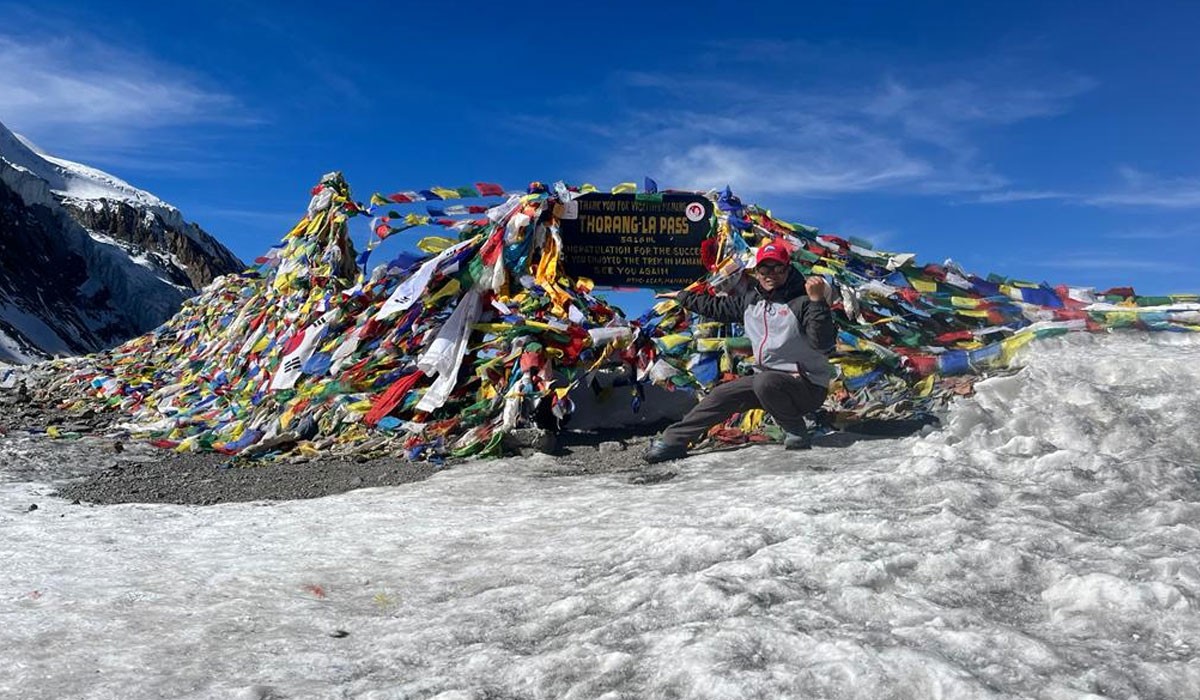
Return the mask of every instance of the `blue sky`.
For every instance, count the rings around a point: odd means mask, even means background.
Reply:
[[[522,189],[530,180],[592,182],[602,187],[651,175],[661,187],[705,189],[724,186],[786,218],[937,262],[951,257],[972,272],[1097,287],[1129,285],[1144,293],[1200,292],[1200,49],[1194,35],[1200,23],[1200,3],[800,3],[555,3],[547,5],[263,2],[191,4],[83,1],[0,5],[0,121],[57,155],[101,167],[173,203],[248,261],[275,242],[301,214],[311,186],[325,171],[342,170],[358,195],[487,181]],[[366,239],[365,222],[354,231],[359,245]]]

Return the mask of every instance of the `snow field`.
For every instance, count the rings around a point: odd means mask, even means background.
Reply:
[[[179,697],[546,698],[694,697],[997,698],[1200,697],[1200,616],[1200,554],[1197,414],[1200,410],[1200,340],[1189,335],[1076,336],[1034,344],[1021,374],[981,382],[976,396],[953,405],[942,428],[901,440],[868,440],[796,454],[768,445],[692,457],[672,466],[678,477],[652,486],[631,486],[625,473],[555,478],[550,458],[482,462],[440,473],[424,482],[309,501],[211,506],[78,506],[47,496],[65,461],[88,459],[23,438],[5,438],[0,493],[0,638],[11,672],[0,676],[0,695],[103,698]]]

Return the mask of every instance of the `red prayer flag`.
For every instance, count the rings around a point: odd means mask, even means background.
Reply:
[[[700,250],[702,263],[705,268],[710,270],[714,270],[717,263],[717,250],[718,244],[717,240],[713,238],[709,238],[702,241]]]
[[[491,235],[481,248],[480,253],[481,258],[484,264],[489,265],[493,265],[499,257],[502,248],[504,229],[499,229]]]
[[[971,331],[967,330],[962,330],[958,331],[954,331],[941,334],[935,337],[935,341],[939,343],[946,344],[963,340],[970,340],[974,337]]]
[[[394,382],[391,387],[375,400],[370,410],[364,418],[364,422],[368,425],[374,426],[384,417],[388,415],[413,387],[425,374],[418,370],[410,374],[404,376]]]

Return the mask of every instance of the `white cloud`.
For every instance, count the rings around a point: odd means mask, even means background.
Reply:
[[[843,132],[839,134],[811,135],[793,133],[786,135],[780,133],[775,145],[765,146],[725,144],[711,142],[694,145],[679,153],[665,153],[660,156],[659,167],[663,180],[675,186],[699,189],[733,183],[742,191],[769,194],[798,194],[814,196],[879,189],[910,182],[929,173],[931,168],[928,164],[903,152],[893,144],[861,134]]]
[[[847,89],[836,86],[796,88],[795,82],[759,77],[753,71],[736,74],[728,71],[708,75],[635,72],[616,74],[603,93],[607,102],[596,112],[613,113],[612,119],[593,119],[598,125],[586,130],[593,135],[603,134],[612,123],[622,126],[601,166],[588,175],[598,180],[624,179],[639,173],[655,175],[665,186],[703,189],[730,184],[743,193],[823,196],[868,191],[888,191],[929,194],[984,193],[990,202],[1066,197],[1058,192],[1009,189],[1010,179],[994,171],[975,145],[980,131],[1065,112],[1074,97],[1094,87],[1094,81],[1078,77],[1004,82],[1006,76],[989,74],[990,83],[956,78],[920,85],[882,76],[874,87]],[[740,57],[745,60],[782,60],[786,47],[773,47],[768,51]],[[652,110],[635,108],[648,100],[658,108]]]
[[[1104,207],[1144,207],[1168,209],[1187,209],[1200,207],[1200,178],[1162,178],[1127,167],[1119,170],[1124,182],[1124,187],[1105,193],[1084,199],[1087,204]]]
[[[703,189],[731,184],[743,193],[821,196],[901,186],[932,175],[933,167],[921,155],[908,152],[902,143],[887,134],[836,116],[820,98],[797,96],[789,108],[777,104],[780,97],[742,86],[730,102],[694,106],[679,98],[686,94],[730,94],[731,86],[661,79],[656,83],[664,86],[660,101],[682,105],[672,110],[634,111],[624,115],[626,129],[598,175],[598,179],[626,178],[630,172],[648,171],[670,186]],[[639,86],[656,84],[645,75],[637,76]]]
[[[211,123],[253,123],[239,100],[218,89],[205,86],[202,78],[144,56],[88,38],[48,38],[34,39],[0,36],[0,120],[12,129],[27,134],[54,152],[65,146],[118,146],[139,140],[145,130],[184,124]]]
[[[1164,272],[1182,272],[1191,270],[1195,267],[1155,260],[1131,258],[1107,252],[1081,252],[1078,253],[1039,258],[1028,263],[1040,267],[1054,269],[1107,271],[1112,270],[1120,271],[1137,270]]]
[[[1170,227],[1149,227],[1145,226],[1106,233],[1103,237],[1107,239],[1120,240],[1152,241],[1177,240],[1200,237],[1200,224],[1185,225]]]
[[[1030,119],[1058,115],[1069,109],[1071,99],[1095,87],[1095,81],[1084,77],[1068,76],[1041,86],[1022,84],[988,84],[962,79],[929,86],[909,86],[891,79],[883,89],[864,109],[867,113],[880,118],[898,121],[910,136],[936,144],[955,145],[962,138],[964,128],[981,125],[1006,125]]]
[[[1025,201],[1074,199],[1076,196],[1065,192],[1049,190],[998,190],[981,194],[972,201],[976,203],[1004,203]]]
[[[1107,208],[1126,207],[1132,208],[1183,209],[1200,208],[1200,178],[1161,178],[1126,166],[1118,170],[1124,183],[1119,187],[1097,194],[1084,194],[1053,190],[999,190],[985,192],[972,199],[973,203],[1002,203],[1039,200],[1060,200]],[[1106,238],[1123,239],[1152,239],[1179,238],[1196,232],[1194,226],[1168,230],[1156,229],[1139,229],[1107,234]]]

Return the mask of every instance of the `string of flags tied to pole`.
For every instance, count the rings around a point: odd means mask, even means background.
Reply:
[[[260,459],[391,453],[414,459],[499,455],[505,434],[538,421],[564,422],[573,411],[572,391],[591,391],[607,401],[630,401],[636,411],[648,385],[701,393],[750,370],[754,360],[749,342],[732,329],[693,315],[667,299],[634,320],[596,295],[592,282],[563,270],[560,226],[565,206],[596,187],[535,183],[518,193],[490,184],[372,195],[368,204],[356,202],[340,172],[320,180],[300,221],[249,270],[217,279],[158,329],[103,353],[53,361],[53,377],[44,390],[68,410],[100,409],[120,412],[119,426],[174,451],[208,450]],[[840,429],[871,421],[925,419],[987,372],[1008,366],[1017,350],[1032,340],[1068,332],[1125,329],[1186,332],[1200,330],[1200,296],[1137,296],[1131,288],[1098,290],[973,275],[954,263],[918,264],[913,254],[877,251],[867,243],[776,218],[766,209],[742,202],[727,188],[699,194],[713,203],[709,234],[699,249],[706,273],[687,288],[716,295],[748,282],[745,271],[757,246],[769,241],[788,247],[796,271],[828,280],[839,338],[833,362],[839,370],[824,411],[828,423]],[[733,442],[777,438],[780,432],[761,411],[749,411],[711,429],[706,440]],[[404,254],[369,271],[368,259],[381,241],[411,229],[433,225],[445,231],[416,242],[423,255]],[[349,218],[371,217],[371,239],[358,255],[348,235]],[[642,188],[624,182],[611,191],[651,199],[662,196],[649,178]],[[392,207],[422,202],[427,213],[400,215]]]

